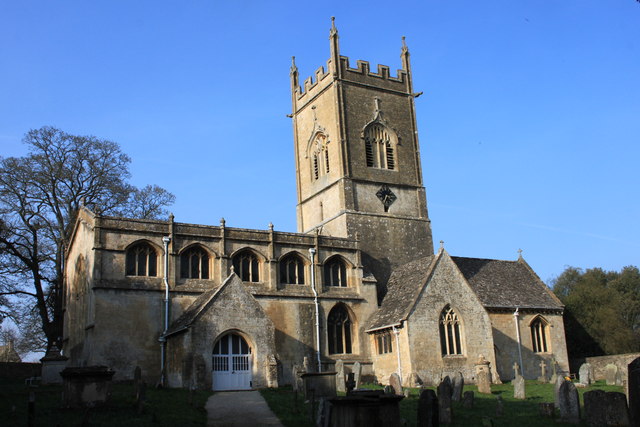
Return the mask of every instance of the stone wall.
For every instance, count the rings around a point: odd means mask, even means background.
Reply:
[[[622,373],[622,378],[627,379],[628,364],[640,356],[640,353],[630,353],[628,354],[623,354],[592,357],[588,357],[584,360],[590,364],[596,380],[605,380],[605,367],[609,364],[615,364]]]

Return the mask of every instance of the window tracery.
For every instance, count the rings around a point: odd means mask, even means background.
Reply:
[[[157,275],[157,254],[154,248],[149,243],[141,242],[132,246],[127,250],[125,258],[125,271],[127,276],[150,276],[152,277]]]
[[[193,247],[183,252],[180,257],[180,277],[190,279],[209,279],[209,257],[206,251],[199,247]]]
[[[244,281],[249,282],[258,282],[260,281],[258,257],[252,252],[248,250],[244,250],[236,255],[233,259],[234,272]]]
[[[327,319],[328,349],[330,354],[352,354],[352,323],[346,308],[343,304],[338,304],[331,310]]]
[[[346,268],[345,263],[338,257],[334,257],[327,261],[324,265],[324,282],[326,286],[347,287]]]
[[[366,127],[364,134],[365,144],[366,163],[368,167],[394,170],[396,166],[394,145],[389,132],[385,126],[380,123],[373,123]]]
[[[289,254],[280,261],[280,283],[289,284],[305,284],[304,269],[304,263],[300,256],[293,254]]]
[[[443,356],[454,355],[459,355],[463,354],[462,348],[461,323],[457,314],[448,304],[441,313],[440,320],[440,329],[441,351]]]
[[[548,323],[544,319],[540,317],[536,317],[530,325],[532,342],[533,352],[536,353],[544,353],[549,351],[548,340]]]

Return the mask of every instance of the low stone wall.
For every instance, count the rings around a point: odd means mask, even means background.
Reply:
[[[631,353],[629,354],[625,354],[591,357],[587,357],[585,361],[591,365],[595,380],[605,380],[605,367],[609,364],[615,364],[621,372],[625,380],[627,376],[627,365],[640,356],[640,353]]]
[[[23,380],[32,377],[37,377],[41,376],[41,363],[24,363],[4,362],[0,362],[0,378],[11,379],[16,379]]]

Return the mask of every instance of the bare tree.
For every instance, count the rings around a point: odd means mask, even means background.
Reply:
[[[158,186],[148,186],[141,190],[128,183],[130,158],[122,152],[117,143],[88,136],[73,136],[51,126],[28,131],[23,140],[29,149],[28,156],[0,158],[0,298],[4,298],[4,315],[16,317],[17,310],[11,304],[17,301],[27,302],[28,308],[34,309],[40,320],[48,349],[59,344],[62,334],[62,295],[65,261],[64,257],[79,208],[83,205],[98,213],[118,215],[127,214],[150,219],[166,213],[163,207],[174,202],[174,196]],[[7,302],[6,297],[14,298]]]

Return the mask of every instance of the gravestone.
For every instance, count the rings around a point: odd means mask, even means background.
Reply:
[[[628,365],[627,382],[627,394],[629,405],[629,412],[631,419],[632,425],[636,426],[640,425],[640,358],[637,358]]]
[[[311,364],[309,360],[308,356],[304,356],[303,359],[303,369],[305,373],[309,373],[313,372],[312,367],[311,369]]]
[[[340,359],[338,360],[337,360],[335,364],[336,378],[336,390],[339,392],[346,392],[345,379],[344,362]]]
[[[414,372],[412,372],[409,377],[409,387],[411,387],[415,388],[420,387],[423,383],[419,376]]]
[[[522,375],[519,364],[516,361],[513,365],[514,375],[514,379]]]
[[[351,372],[347,375],[346,388],[347,394],[348,394],[354,390],[355,386],[355,380],[354,378],[355,376],[353,372]]]
[[[541,360],[540,364],[539,365],[541,369],[541,374],[538,378],[538,381],[544,383],[548,382],[547,381],[547,368],[546,364],[544,360]]]
[[[602,390],[592,390],[583,394],[584,402],[585,420],[589,426],[629,426],[629,419],[626,398],[623,393],[613,392],[605,392]]]
[[[439,406],[438,399],[434,390],[426,389],[420,393],[418,404],[417,425],[419,427],[435,427],[439,426]]]
[[[299,366],[294,364],[292,367],[291,371],[292,379],[292,388],[294,392],[298,392],[302,389],[301,384],[301,382],[299,382],[300,377],[299,376],[300,367]]]
[[[517,399],[525,400],[526,398],[525,380],[522,376],[518,375],[513,381],[514,394],[514,398]]]
[[[460,402],[462,400],[462,396],[464,384],[464,380],[463,376],[461,372],[457,372],[453,377],[452,386],[452,401],[456,402]]]
[[[587,386],[590,385],[593,379],[591,376],[591,365],[588,363],[584,363],[580,366],[579,371],[579,382]]]
[[[555,384],[554,395],[554,402],[556,407],[558,407],[559,403],[559,393],[560,387],[565,380],[562,376],[558,376]]]
[[[616,378],[618,371],[618,369],[616,365],[612,364],[607,364],[605,368],[605,374],[606,384],[609,385],[615,385],[616,383]]]
[[[437,387],[437,393],[439,405],[439,417],[440,423],[445,424],[450,424],[453,418],[452,405],[452,388],[451,381],[447,375]]]
[[[561,418],[563,422],[574,424],[579,424],[580,420],[580,411],[579,394],[574,384],[570,381],[565,380],[561,385],[559,391],[559,399],[558,406]]]
[[[474,392],[472,391],[466,391],[463,393],[462,404],[465,409],[472,409],[474,405]]]
[[[393,389],[393,393],[397,395],[403,395],[403,392],[400,378],[398,374],[396,373],[392,373],[389,379],[389,384]]]
[[[489,372],[482,370],[476,373],[476,383],[479,393],[487,394],[491,394],[491,386]]]
[[[551,384],[555,384],[556,383],[558,374],[557,369],[558,368],[556,359],[554,358],[552,358],[551,363],[552,375],[550,381]]]
[[[503,416],[504,414],[504,402],[501,395],[497,395],[496,398],[496,416],[499,417]]]
[[[352,367],[352,371],[354,375],[355,389],[359,389],[360,387],[361,370],[362,371],[361,365],[359,361],[356,361]]]

